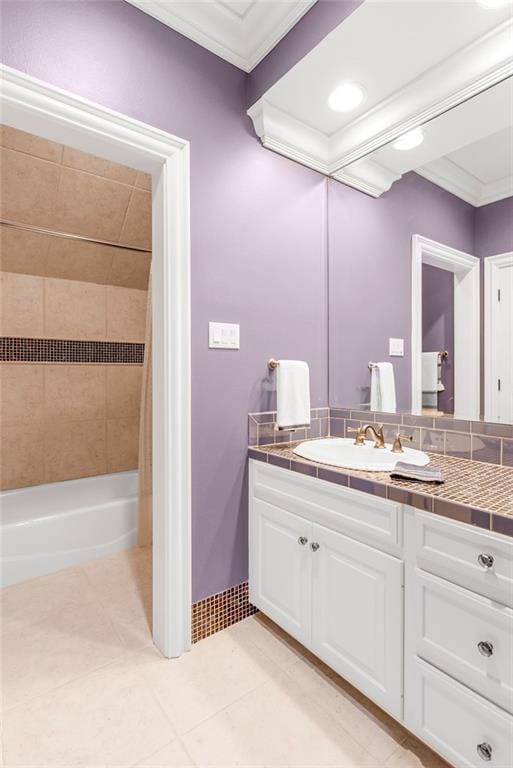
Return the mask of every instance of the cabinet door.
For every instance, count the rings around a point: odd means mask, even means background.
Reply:
[[[402,717],[403,608],[403,563],[393,557],[320,526],[313,524],[312,537],[313,588],[312,593],[312,650],[337,672],[396,717]]]
[[[255,605],[290,634],[306,645],[310,644],[311,576],[312,554],[309,548],[311,537],[311,523],[294,514],[254,497],[252,501],[252,530],[250,558],[250,602]]]

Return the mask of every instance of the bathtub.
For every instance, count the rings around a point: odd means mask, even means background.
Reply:
[[[1,543],[0,574],[0,585],[5,586],[46,574],[133,546],[136,542],[137,510],[137,471],[111,474],[0,492],[0,539]]]

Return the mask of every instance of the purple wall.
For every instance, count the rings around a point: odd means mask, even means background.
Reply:
[[[405,357],[391,358],[395,366],[398,408],[404,410],[410,407],[411,393],[411,236],[419,234],[471,253],[474,243],[473,207],[412,172],[396,182],[388,192],[376,199],[334,181],[329,182],[328,206],[330,309],[330,355],[329,359],[330,401],[331,406],[356,406],[369,400],[370,375],[367,362],[388,360],[388,337],[402,337],[405,342]]]
[[[513,196],[503,200],[484,206],[475,209],[475,254],[481,258],[492,255],[513,251]]]
[[[348,16],[362,4],[363,0],[317,0],[316,3],[248,76],[247,106],[251,106],[275,83]]]
[[[438,396],[438,407],[445,413],[454,413],[454,370],[453,366],[454,356],[454,277],[453,273],[427,264],[422,264],[422,350],[427,352],[448,350],[448,357],[442,360],[442,381],[445,388]]]
[[[326,180],[318,174],[262,148],[245,116],[247,75],[124,2],[61,2],[3,2],[2,62],[8,65],[191,141],[193,460],[193,596],[196,600],[244,580],[247,576],[247,529],[246,474],[247,412],[267,409],[273,401],[262,385],[269,356],[307,359],[312,369],[312,407],[327,405],[327,343],[325,217]],[[241,322],[241,351],[208,350],[208,320]]]

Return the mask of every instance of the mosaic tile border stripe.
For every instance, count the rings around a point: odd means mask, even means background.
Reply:
[[[0,337],[0,362],[65,363],[144,364],[144,343],[100,341],[88,341],[53,339],[41,339],[10,337]]]
[[[448,518],[513,537],[513,471],[509,468],[499,467],[484,463],[477,465],[467,460],[432,454],[430,458],[434,466],[440,467],[444,472],[445,484],[438,486],[393,478],[387,473],[369,473],[335,468],[298,458],[293,452],[296,442],[286,445],[273,445],[249,448],[248,453],[250,459],[260,461],[404,504]]]
[[[224,591],[205,598],[192,605],[191,628],[191,636],[193,644],[244,619],[256,613],[258,609],[249,602],[249,586],[247,580]]]

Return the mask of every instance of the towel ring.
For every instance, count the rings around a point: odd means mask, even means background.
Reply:
[[[279,361],[273,358],[270,358],[267,363],[268,367],[270,370],[274,370],[278,367],[279,363]]]

